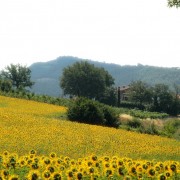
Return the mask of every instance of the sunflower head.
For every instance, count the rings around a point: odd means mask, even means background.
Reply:
[[[27,175],[28,180],[38,180],[40,176],[40,175],[39,171],[35,170],[31,170],[28,175],[28,177]]]
[[[17,175],[13,175],[8,178],[10,180],[19,180],[19,177]]]
[[[107,169],[105,172],[107,177],[111,176],[113,173],[114,172],[110,169]]]
[[[171,164],[170,167],[170,168],[174,173],[176,170],[177,169],[175,164]]]
[[[34,154],[35,156],[36,152],[36,151],[32,149],[29,153],[30,154]]]
[[[90,167],[89,169],[89,173],[91,174],[95,173],[93,172],[95,171],[93,167]]]
[[[8,177],[10,173],[9,172],[8,170],[2,170],[2,172],[1,172],[4,177]]]
[[[130,174],[131,172],[134,176],[135,175],[137,174],[136,169],[136,167],[132,166],[130,169]]]
[[[3,154],[4,156],[8,156],[9,154],[9,152],[8,151],[4,151]]]
[[[46,170],[46,171],[43,172],[43,177],[47,179],[50,178],[51,174],[50,172]]]
[[[99,158],[95,155],[92,155],[91,158],[93,161],[97,161],[98,159]]]
[[[124,167],[122,165],[120,168],[119,166],[118,172],[120,176],[124,176],[126,174],[125,170],[126,171]]]
[[[83,178],[83,174],[81,172],[77,172],[77,175],[76,176],[78,180],[82,180]]]
[[[165,175],[164,174],[160,174],[158,177],[158,180],[166,180],[167,179]]]
[[[51,162],[49,158],[45,158],[44,161],[45,164],[47,165],[51,163]]]
[[[69,170],[68,172],[67,170],[67,177],[72,178],[74,175],[73,171]]]
[[[52,152],[52,154],[51,152],[49,156],[51,157],[49,158],[56,158],[57,157],[56,153]]]
[[[39,167],[37,163],[35,162],[31,164],[31,168],[34,169],[38,169]]]
[[[50,173],[54,173],[55,169],[53,166],[48,166],[47,169]]]
[[[150,176],[154,176],[155,174],[155,169],[154,168],[150,168],[148,171],[148,173]]]
[[[62,178],[60,173],[57,172],[53,174],[53,179],[56,180],[61,180],[61,178]]]
[[[105,156],[104,159],[104,161],[108,161],[107,162],[111,159],[107,156]]]

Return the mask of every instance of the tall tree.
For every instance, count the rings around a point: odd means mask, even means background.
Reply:
[[[153,88],[153,107],[155,111],[162,112],[171,113],[171,110],[173,102],[173,96],[171,91],[170,91],[168,86],[163,84],[156,84]]]
[[[34,83],[31,80],[31,70],[25,66],[21,66],[20,64],[14,65],[15,64],[10,64],[10,66],[7,66],[1,73],[1,75],[3,78],[11,81],[14,88],[15,87],[17,89],[25,89],[25,87],[29,87],[31,88]]]
[[[71,66],[69,66],[63,70],[63,74],[60,80],[60,85],[64,91],[64,94],[87,97],[88,98],[94,98],[98,100],[102,97],[105,92],[107,88],[111,87],[114,83],[114,79],[113,78],[104,68],[100,68],[96,67],[92,64],[89,63],[85,61],[80,61],[82,62],[77,62]]]
[[[142,105],[150,102],[151,100],[151,96],[152,96],[151,92],[151,88],[144,82],[140,81],[135,81],[130,84],[129,97],[131,101],[138,103]]]
[[[168,0],[168,6],[171,7],[178,7],[176,8],[180,7],[180,0]]]

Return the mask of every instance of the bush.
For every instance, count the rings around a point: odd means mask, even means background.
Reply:
[[[4,92],[8,92],[12,90],[12,85],[11,81],[7,80],[4,80],[0,79],[0,90]]]
[[[122,101],[120,104],[120,107],[131,109],[135,109],[144,110],[145,108],[145,106],[141,104],[137,103],[131,102]]]
[[[70,120],[79,122],[84,123],[91,124],[102,125],[112,127],[118,127],[118,119],[115,112],[114,113],[113,109],[107,106],[102,104],[95,101],[84,98],[79,98],[75,100],[75,101],[69,108],[67,112],[67,115]]]
[[[131,127],[132,128],[138,128],[142,126],[141,121],[139,119],[133,118],[132,120],[128,121],[127,125]]]
[[[163,129],[162,134],[163,135],[170,137],[172,137],[176,136],[177,140],[178,139],[180,138],[180,132],[179,134],[180,130],[180,120],[178,119],[169,119],[171,120],[167,120],[165,124]]]
[[[109,127],[117,127],[115,128],[119,127],[120,123],[119,124],[119,119],[117,114],[113,108],[106,106],[104,106],[102,107],[105,121],[105,125]]]

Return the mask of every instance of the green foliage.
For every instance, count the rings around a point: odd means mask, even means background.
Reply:
[[[110,106],[106,106],[102,105],[101,107],[104,115],[105,122],[105,126],[112,127],[117,127],[115,128],[119,127],[120,124],[118,119],[118,115],[115,110],[111,107]]]
[[[153,120],[149,120],[143,119],[143,120],[138,118],[132,117],[134,118],[130,119],[125,120],[125,121],[120,119],[121,124],[120,127],[121,128],[125,129],[129,131],[134,131],[146,134],[159,135],[160,135],[160,132],[158,126],[156,125],[155,124]]]
[[[176,8],[180,7],[180,0],[168,0],[168,6],[171,7],[176,7]]]
[[[73,121],[77,121],[82,123],[95,124],[101,125],[105,124],[104,115],[103,117],[103,112],[101,110],[98,106],[98,104],[94,101],[83,98],[78,98],[73,105],[69,107],[67,115],[69,119]]]
[[[113,64],[104,63],[95,61],[88,60],[88,63],[92,64],[96,67],[103,68],[115,79],[115,85],[116,87],[130,84],[133,81],[140,80],[150,85],[153,85],[161,83],[168,85],[172,90],[174,83],[180,85],[180,68],[169,68],[149,66],[140,65],[134,66],[127,66],[129,65],[124,66]],[[74,64],[76,62],[84,60],[79,58],[73,57],[63,56],[54,60],[42,63],[35,63],[29,67],[32,72],[32,80],[36,83],[32,88],[32,92],[39,94],[45,94],[58,97],[58,96],[63,95],[62,88],[59,87],[59,77],[61,77],[63,73],[63,69]]]
[[[98,98],[99,102],[112,106],[117,106],[117,95],[116,88],[112,87],[108,88],[107,87],[103,95],[99,99]]]
[[[114,80],[110,74],[102,68],[98,68],[91,64],[86,61],[81,61],[83,62],[78,62],[64,69],[63,74],[60,80],[60,85],[64,91],[64,94],[67,94],[80,97],[86,97],[91,99],[94,98],[98,100],[102,97],[106,90],[106,88],[110,87],[114,84]]]
[[[69,107],[67,114],[68,118],[73,121],[78,121],[78,122],[91,124],[102,125],[112,127],[118,127],[118,120],[117,115],[113,110],[113,109],[107,106],[101,104],[93,100],[91,100],[84,98],[81,97],[81,98],[76,99],[74,103]]]
[[[130,84],[129,97],[130,101],[132,101],[140,104],[140,105],[148,103],[151,101],[151,93],[150,89],[147,84],[141,81],[135,81]]]
[[[156,111],[161,112],[165,112],[171,114],[171,109],[173,102],[173,96],[167,85],[161,84],[156,84],[154,88],[153,89],[153,110]]]
[[[42,95],[36,95],[36,94],[24,91],[23,91],[11,90],[13,91],[6,92],[0,91],[0,95],[11,97],[20,98],[24,99],[33,100],[35,101],[47,103],[57,105],[64,106],[68,107],[71,103],[72,105],[72,100],[64,98],[50,97],[52,96]]]
[[[133,119],[127,122],[127,125],[131,127],[132,128],[138,128],[142,126],[141,122],[142,121],[136,118],[133,118]]]
[[[148,127],[144,127],[140,129],[140,132],[143,133],[155,135],[159,135],[159,131],[158,131],[156,126],[153,121],[152,123],[150,123]]]
[[[178,119],[171,119],[169,120],[168,120],[165,124],[161,134],[169,137],[173,137],[180,140],[180,120]]]
[[[12,90],[12,84],[10,80],[0,79],[0,90],[3,91],[8,92]]]
[[[125,101],[121,101],[120,103],[120,107],[125,108],[131,109],[135,109],[144,110],[145,108],[145,106],[141,104],[134,102]]]
[[[129,110],[129,113],[131,116],[143,119],[149,118],[154,119],[159,119],[160,118],[161,119],[169,116],[167,115],[169,114],[165,113],[151,112],[134,109],[130,109],[132,110]]]
[[[31,87],[34,83],[30,81],[31,77],[31,70],[25,66],[22,66],[19,64],[16,65],[12,64],[11,65],[6,67],[1,73],[1,75],[3,78],[11,81],[13,86],[14,87],[19,90],[21,90],[25,88],[26,87]]]
[[[177,97],[177,93],[178,94],[176,91],[176,95],[173,91],[171,91],[167,85],[163,84],[156,84],[153,88],[152,86],[148,86],[144,83],[141,81],[135,81],[130,84],[129,97],[129,101],[131,101],[135,103],[138,103],[143,106],[147,108],[145,109],[151,111],[162,112],[167,113],[172,115],[176,115],[179,113],[180,101]],[[177,87],[176,90],[177,91]]]

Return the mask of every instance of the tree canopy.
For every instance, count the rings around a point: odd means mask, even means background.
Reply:
[[[141,81],[135,81],[130,84],[129,96],[129,100],[133,102],[140,103],[140,104],[145,106],[149,109],[146,110],[161,112],[164,112],[169,114],[176,115],[180,112],[180,101],[178,97],[178,86],[176,86],[176,93],[170,90],[168,86],[163,84],[157,84],[154,86],[149,86],[145,83]]]
[[[31,70],[25,66],[22,66],[19,64],[16,65],[12,64],[8,66],[1,72],[1,76],[3,79],[10,80],[11,82],[13,87],[17,89],[24,89],[26,87],[30,87],[34,84],[31,80]]]
[[[168,6],[171,7],[178,7],[176,8],[180,7],[180,0],[168,0]]]
[[[90,98],[90,99],[94,98],[98,100],[103,96],[107,89],[107,88],[111,87],[114,83],[114,79],[113,78],[104,68],[100,68],[96,67],[92,64],[91,64],[86,61],[80,61],[82,62],[77,62],[72,65],[67,67],[63,69],[63,74],[60,80],[60,85],[64,91],[64,94],[67,94],[76,96],[81,97],[79,96]]]
[[[135,81],[130,84],[129,97],[131,101],[134,101],[142,105],[143,104],[149,103],[151,100],[151,94],[149,86],[148,87],[147,83],[140,81]]]

